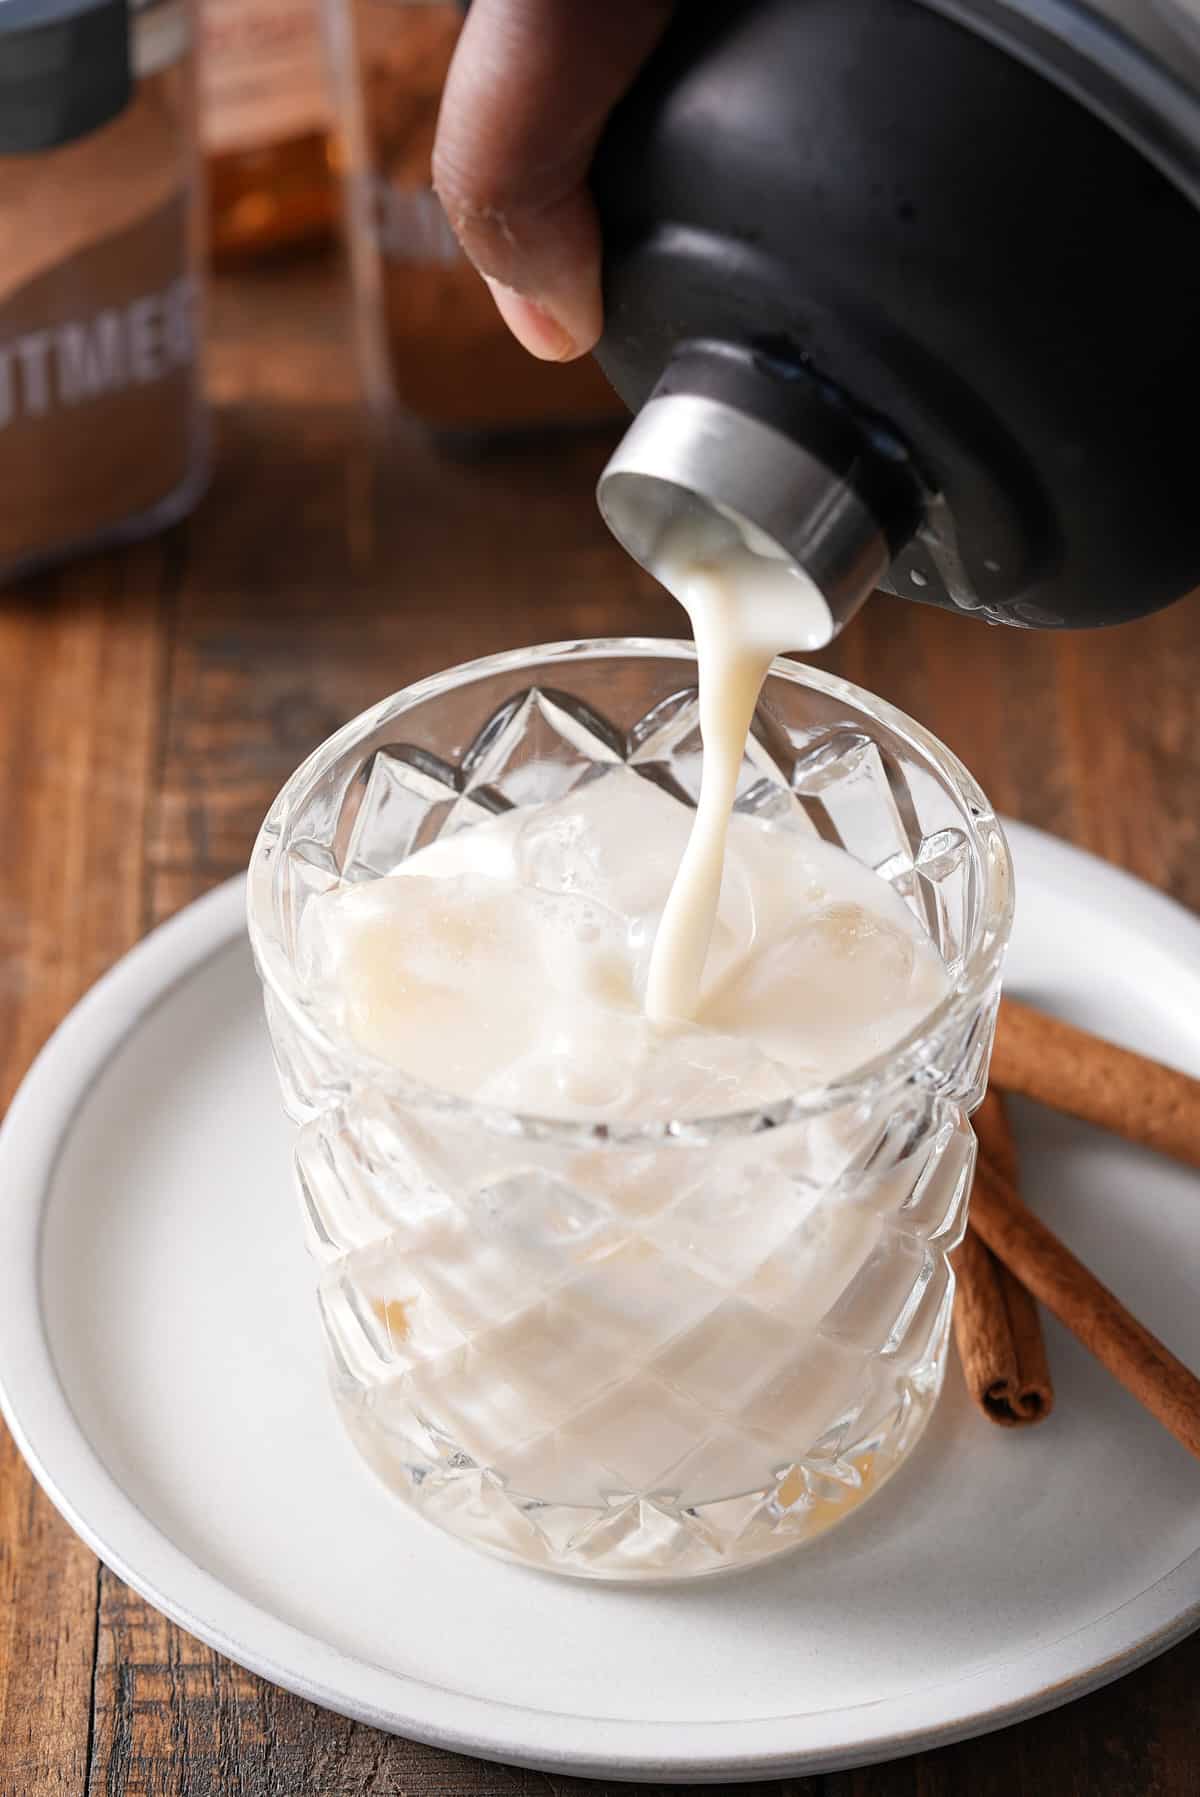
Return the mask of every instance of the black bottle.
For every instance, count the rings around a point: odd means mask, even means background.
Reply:
[[[606,331],[597,355],[636,418],[600,482],[600,508],[628,549],[650,565],[661,529],[681,510],[714,505],[747,522],[818,580],[841,623],[874,586],[1015,625],[1061,627],[1115,623],[1152,612],[1200,585],[1200,99],[1178,73],[1184,54],[1157,57],[1086,7],[1059,6],[1072,25],[1056,34],[1032,23],[1024,0],[685,0],[662,46],[612,120],[593,170],[605,241]]]

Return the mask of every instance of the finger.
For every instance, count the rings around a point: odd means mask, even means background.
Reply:
[[[602,327],[599,230],[587,185],[588,169],[607,116],[656,42],[672,9],[666,0],[474,0],[446,82],[434,154],[434,184],[463,247],[488,281],[505,321],[529,350],[545,359],[565,360],[591,349]]]

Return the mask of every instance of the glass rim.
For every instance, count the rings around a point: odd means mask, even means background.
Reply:
[[[983,1004],[1000,971],[1011,930],[1014,898],[1011,856],[1005,835],[985,794],[959,759],[936,736],[896,707],[844,678],[782,656],[773,661],[767,677],[844,701],[898,736],[950,788],[979,839],[987,842],[989,878],[958,978],[944,998],[897,1042],[827,1083],[801,1089],[772,1103],[693,1118],[646,1120],[577,1119],[520,1111],[467,1098],[423,1082],[345,1038],[325,1031],[304,998],[302,985],[275,928],[275,884],[267,865],[283,841],[288,812],[354,743],[424,703],[475,682],[539,664],[640,657],[696,663],[695,644],[691,640],[647,637],[574,638],[511,650],[461,663],[402,688],[355,716],[311,752],[286,781],[269,808],[251,853],[247,889],[247,929],[261,982],[300,1033],[406,1107],[477,1124],[494,1133],[574,1147],[696,1145],[798,1124],[878,1095],[917,1076],[934,1057],[936,1047]]]

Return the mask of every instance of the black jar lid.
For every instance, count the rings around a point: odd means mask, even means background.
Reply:
[[[27,154],[48,150],[94,131],[118,115],[130,101],[132,89],[128,0],[0,0],[0,154]]]

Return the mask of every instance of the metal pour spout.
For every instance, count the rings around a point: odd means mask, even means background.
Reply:
[[[683,520],[725,519],[752,553],[791,566],[819,589],[831,616],[830,636],[836,635],[886,575],[898,548],[911,537],[921,519],[919,491],[907,466],[873,447],[855,420],[811,384],[780,383],[755,359],[724,345],[683,345],[606,466],[596,487],[599,510],[616,537],[639,564],[654,573],[662,550]]]

